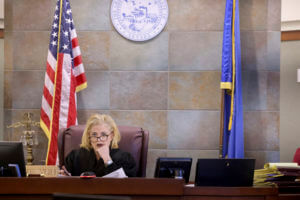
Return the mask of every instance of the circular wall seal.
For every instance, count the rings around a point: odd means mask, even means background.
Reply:
[[[145,41],[151,39],[159,34],[163,29],[166,24],[168,17],[168,5],[166,0],[113,0],[111,7],[111,19],[114,26],[119,33],[124,37],[130,40],[137,41]]]

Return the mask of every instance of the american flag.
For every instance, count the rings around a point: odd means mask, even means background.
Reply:
[[[49,46],[47,61],[47,66],[45,76],[45,80],[43,92],[40,123],[43,130],[48,138],[48,149],[46,161],[47,166],[56,164],[57,156],[57,137],[59,129],[68,127],[71,125],[77,124],[76,97],[76,92],[77,92],[87,87],[86,79],[76,32],[74,26],[70,4],[69,0],[58,0],[56,5]]]

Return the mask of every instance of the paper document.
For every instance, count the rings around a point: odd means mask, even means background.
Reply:
[[[291,162],[289,163],[266,163],[264,166],[264,168],[270,168],[275,166],[276,167],[299,167],[298,164],[299,163]]]
[[[186,184],[185,187],[195,187],[195,184]]]
[[[127,177],[123,169],[124,168],[119,168],[119,169],[112,172],[102,177],[105,178],[127,178],[128,176]]]

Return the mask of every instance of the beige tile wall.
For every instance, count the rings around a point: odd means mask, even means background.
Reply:
[[[167,26],[156,38],[147,42],[131,42],[119,35],[112,26],[110,19],[110,0],[71,0],[75,26],[77,30],[88,82],[88,88],[78,94],[78,119],[83,124],[90,114],[96,112],[107,113],[113,116],[118,124],[140,126],[150,131],[147,177],[153,177],[155,161],[158,156],[190,156],[194,158],[191,178],[193,181],[196,159],[200,157],[218,157],[220,108],[220,92],[219,88],[222,50],[222,35],[225,5],[225,0],[168,0],[170,14]],[[246,156],[257,158],[257,167],[261,167],[266,162],[279,160],[279,88],[280,48],[280,0],[241,0],[240,5],[243,86],[245,145]],[[39,121],[39,116],[50,29],[56,0],[5,0],[5,107],[5,125],[21,120],[24,112],[29,110],[35,114],[34,119]],[[43,164],[45,159],[47,140],[41,130],[37,129],[39,133],[40,144],[34,148],[35,164]],[[6,129],[4,135],[6,140],[19,140],[20,130]]]
[[[4,39],[2,38],[0,38],[0,78],[1,82],[0,83],[0,129],[1,133],[3,133],[4,115],[4,81],[3,82],[4,78]],[[0,134],[0,140],[3,140],[3,134]],[[3,9],[3,7],[1,8],[0,6],[0,9]],[[1,6],[1,2],[0,0],[0,4]]]

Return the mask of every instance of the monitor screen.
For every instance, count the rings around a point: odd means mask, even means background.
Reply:
[[[161,178],[184,178],[186,183],[188,183],[189,179],[192,162],[192,158],[161,158],[161,157],[157,159],[155,172],[154,177]]]
[[[18,164],[20,171],[22,177],[26,177],[26,172],[24,156],[23,150],[23,146],[21,142],[4,142],[0,141],[0,167],[4,169],[6,168],[7,169],[10,164]]]
[[[196,168],[195,185],[198,186],[219,186],[223,187],[226,186],[230,187],[253,186],[253,180],[255,164],[255,159],[202,159],[198,159]]]

